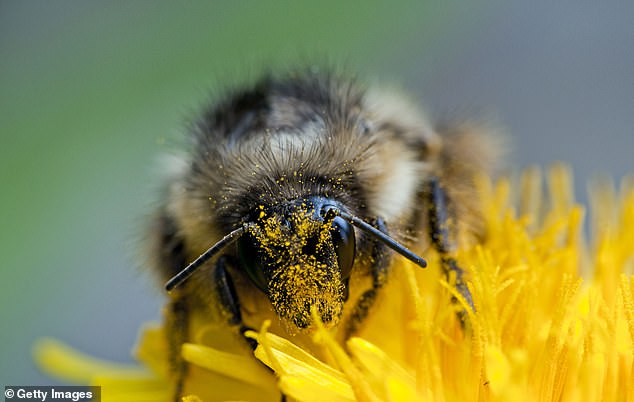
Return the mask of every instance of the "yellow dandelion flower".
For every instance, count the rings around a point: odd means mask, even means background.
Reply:
[[[195,342],[183,344],[182,355],[189,366],[183,401],[279,401],[283,393],[291,401],[625,401],[634,402],[634,185],[626,180],[618,192],[604,183],[593,187],[591,240],[587,246],[583,233],[584,209],[573,202],[570,171],[560,164],[548,171],[549,199],[541,195],[541,175],[535,167],[525,171],[516,190],[508,179],[493,184],[484,178],[478,183],[485,208],[487,237],[483,243],[457,251],[456,258],[469,273],[468,282],[475,307],[474,311],[439,270],[419,268],[401,258],[394,258],[393,277],[358,335],[340,345],[326,328],[318,325],[310,345],[299,346],[268,331],[267,323],[259,330],[245,333],[259,344],[252,354],[221,326],[200,325]],[[136,351],[141,367],[118,366],[85,356],[55,341],[45,340],[36,346],[36,359],[46,371],[72,382],[87,382],[102,386],[103,401],[170,401],[174,386],[169,374],[167,341],[162,327],[145,328]],[[438,255],[427,255],[430,267],[439,266]],[[459,310],[468,314],[464,324],[458,317]],[[325,356],[325,361],[317,360],[314,355]]]

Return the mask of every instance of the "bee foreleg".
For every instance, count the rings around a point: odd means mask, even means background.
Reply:
[[[346,339],[356,333],[368,314],[375,302],[379,291],[386,283],[388,270],[387,247],[379,241],[375,241],[373,246],[371,271],[372,279],[372,288],[363,293],[356,303],[352,311],[346,326],[345,335]],[[374,226],[382,232],[387,234],[387,228],[384,222],[381,218],[377,218]]]
[[[455,247],[455,236],[451,222],[449,207],[449,200],[445,191],[439,183],[439,179],[434,177],[429,182],[429,204],[428,208],[429,216],[429,226],[431,242],[435,249],[440,253],[442,265],[446,275],[449,276],[455,272],[455,285],[457,290],[464,298],[473,311],[474,308],[471,294],[463,278],[463,271],[458,265],[456,260],[451,255]],[[462,321],[464,318],[464,312],[460,312],[460,317]]]
[[[185,378],[187,374],[188,368],[187,362],[181,357],[181,346],[187,341],[188,323],[188,313],[187,304],[183,298],[173,299],[168,307],[170,311],[166,322],[168,342],[170,346],[170,350],[169,359],[175,378],[174,401],[179,402],[181,399],[184,387]]]
[[[214,280],[219,300],[228,315],[228,324],[232,326],[236,326],[241,334],[252,350],[255,350],[258,344],[256,340],[245,336],[245,332],[253,329],[243,323],[239,299],[232,279],[227,269],[227,265],[235,265],[233,257],[226,255],[222,255],[217,260],[214,272]],[[283,393],[281,396],[281,402],[286,402],[286,397]]]
[[[227,265],[234,265],[232,257],[226,255],[222,255],[217,260],[214,272],[214,280],[219,300],[228,316],[227,321],[229,325],[237,327],[251,348],[255,349],[257,342],[250,338],[244,336],[245,332],[252,329],[243,323],[239,299],[232,279],[227,269]]]

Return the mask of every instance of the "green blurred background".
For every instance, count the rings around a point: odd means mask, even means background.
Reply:
[[[441,2],[322,2],[22,1],[1,1],[0,6],[0,251],[2,274],[0,281],[0,381],[5,385],[53,384],[57,382],[39,373],[32,363],[30,349],[37,337],[53,336],[93,355],[121,362],[131,362],[129,353],[141,323],[159,318],[164,297],[140,266],[136,247],[145,215],[151,210],[161,172],[160,155],[183,144],[183,126],[209,97],[209,91],[251,76],[263,67],[292,66],[296,61],[315,60],[344,65],[364,76],[403,85],[438,117],[491,115],[509,129],[515,149],[510,159],[514,167],[562,159],[574,164],[578,188],[592,172],[603,171],[618,177],[632,170],[631,154],[634,147],[633,2],[617,6],[540,1]]]

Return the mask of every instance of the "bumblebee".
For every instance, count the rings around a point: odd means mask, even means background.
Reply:
[[[149,233],[152,266],[166,282],[169,298],[168,331],[180,375],[186,370],[177,357],[181,344],[190,338],[189,327],[192,316],[224,321],[238,333],[259,325],[267,317],[278,323],[280,329],[290,334],[310,331],[315,311],[325,326],[336,329],[344,340],[359,330],[389,277],[390,262],[397,254],[425,267],[421,253],[433,246],[441,255],[444,271],[455,274],[458,291],[469,301],[471,297],[463,279],[463,273],[451,255],[460,226],[477,236],[482,234],[473,178],[477,173],[490,171],[495,147],[486,131],[466,124],[434,127],[412,102],[398,92],[365,85],[336,73],[307,69],[278,76],[268,75],[252,85],[231,92],[206,110],[190,129],[191,146],[188,155],[180,159],[166,186],[164,200],[154,216]]]

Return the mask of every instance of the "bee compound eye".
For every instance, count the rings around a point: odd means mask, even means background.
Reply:
[[[332,221],[331,235],[334,248],[336,252],[337,256],[338,265],[341,272],[341,276],[345,279],[349,277],[351,272],[354,261],[356,249],[355,244],[355,238],[354,229],[350,223],[341,217],[337,216]]]
[[[254,285],[262,291],[266,292],[268,287],[266,278],[264,272],[264,263],[261,254],[260,248],[255,238],[249,234],[245,234],[238,239],[237,244],[237,250],[239,265],[246,273]]]

